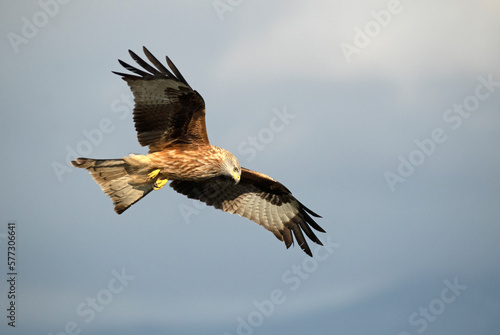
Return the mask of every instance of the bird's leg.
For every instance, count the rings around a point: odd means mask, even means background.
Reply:
[[[158,190],[162,188],[163,188],[168,181],[168,179],[162,179],[158,178],[154,184],[153,187],[154,190]]]
[[[162,188],[168,181],[168,179],[167,178],[163,179],[162,178],[158,178],[157,177],[159,174],[161,170],[160,169],[156,169],[149,173],[148,176],[149,179],[153,179],[157,178],[155,182],[153,186],[154,191],[155,190],[158,190]]]
[[[157,170],[154,170],[148,174],[148,178],[151,179],[155,179],[153,178],[157,177],[161,170],[159,169],[155,169]]]

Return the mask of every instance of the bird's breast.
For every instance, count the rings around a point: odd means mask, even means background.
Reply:
[[[189,149],[185,150],[179,149],[166,149],[162,151],[148,154],[152,165],[161,170],[161,174],[171,180],[199,180],[214,177],[219,173],[222,161],[218,154],[209,148]]]

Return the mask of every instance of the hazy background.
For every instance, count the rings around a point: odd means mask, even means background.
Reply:
[[[5,334],[335,334],[492,334],[500,332],[499,242],[500,196],[500,4],[496,1],[234,1],[74,1],[64,4],[46,1],[0,2],[0,99],[1,107],[0,140],[2,163],[0,170],[0,333]],[[207,105],[207,125],[211,143],[233,151],[243,166],[269,174],[289,187],[297,198],[324,217],[317,222],[328,232],[319,237],[332,246],[328,249],[311,245],[317,258],[310,259],[296,246],[288,250],[269,232],[248,220],[210,208],[181,196],[168,187],[151,194],[118,217],[108,199],[85,171],[68,168],[73,154],[98,158],[115,158],[148,151],[138,144],[129,105],[130,93],[125,83],[110,71],[123,71],[116,59],[132,62],[126,50],[131,49],[141,55],[144,44],[161,60],[168,54],[194,89],[200,91]],[[7,327],[6,234],[9,220],[17,224],[17,328]],[[278,132],[268,132],[276,110],[296,116]],[[398,174],[398,166],[411,159],[418,164],[413,171],[406,166],[404,181],[389,185],[386,173]],[[256,155],[250,154],[249,136],[261,137]],[[448,109],[465,102],[473,112],[459,114]],[[498,83],[489,89],[481,85],[480,77]],[[436,128],[442,143],[428,144]],[[415,141],[427,144],[429,155],[422,153]],[[124,272],[126,279],[116,280],[116,273]]]

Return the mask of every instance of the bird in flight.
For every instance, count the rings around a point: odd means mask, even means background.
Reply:
[[[130,155],[121,159],[101,159],[79,158],[71,162],[75,167],[87,169],[101,188],[112,200],[116,213],[120,214],[152,191],[161,189],[171,179],[170,186],[176,191],[190,198],[199,200],[218,209],[247,218],[261,225],[272,233],[289,248],[294,242],[294,238],[305,253],[313,256],[303,233],[316,244],[323,245],[311,228],[321,232],[325,232],[310,216],[321,217],[297,200],[284,185],[264,174],[241,167],[235,156],[227,150],[211,145],[207,135],[205,120],[205,105],[202,96],[190,86],[170,59],[165,57],[170,71],[144,47],[143,50],[151,65],[142,59],[135,53],[129,50],[130,55],[142,69],[136,68],[120,60],[120,64],[131,73],[114,72],[127,82],[134,96],[135,104],[133,116],[139,143],[150,148],[147,155]]]

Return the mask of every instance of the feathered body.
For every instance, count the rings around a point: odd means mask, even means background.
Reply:
[[[153,152],[146,155],[131,155],[123,159],[130,165],[140,167],[150,172],[156,169],[160,169],[159,175],[162,179],[177,180],[185,180],[198,181],[215,177],[224,173],[223,165],[225,160],[234,156],[229,152],[224,149],[214,146],[209,145],[195,149],[190,146],[183,145],[167,148],[159,152]]]
[[[71,163],[76,167],[87,169],[94,179],[113,202],[116,212],[120,214],[153,190],[161,189],[170,180],[170,185],[175,191],[227,212],[236,214],[254,221],[269,230],[288,247],[292,245],[295,237],[302,250],[312,257],[311,251],[304,237],[303,233],[316,243],[322,245],[310,227],[323,233],[324,231],[310,216],[320,217],[299,202],[286,187],[265,174],[242,168],[234,155],[224,149],[211,145],[208,139],[205,122],[205,104],[200,94],[192,89],[167,56],[166,60],[171,72],[144,47],[144,51],[152,66],[131,51],[130,55],[144,70],[138,69],[120,60],[120,64],[135,74],[118,73],[128,84],[133,92],[135,101],[134,120],[139,142],[142,146],[149,146],[149,153],[145,155],[132,155],[119,159],[100,159],[79,158]]]

